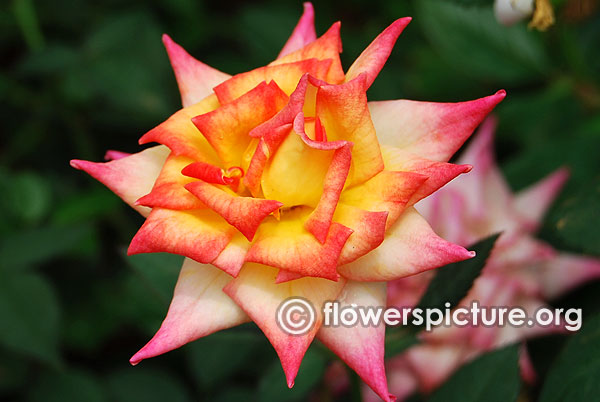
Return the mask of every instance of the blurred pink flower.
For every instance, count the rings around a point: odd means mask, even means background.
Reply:
[[[415,206],[431,224],[435,231],[445,238],[463,246],[468,246],[495,233],[502,232],[481,274],[467,295],[458,305],[468,307],[475,299],[483,306],[519,306],[525,309],[530,317],[549,300],[561,295],[586,281],[600,277],[600,260],[590,257],[558,252],[549,245],[533,237],[545,213],[568,178],[567,170],[562,168],[526,189],[513,194],[495,162],[493,146],[495,119],[490,116],[483,124],[457,162],[473,164],[474,168],[470,174],[450,183],[430,197]],[[421,343],[387,362],[389,390],[401,400],[418,390],[427,394],[443,383],[460,366],[486,351],[543,334],[565,330],[560,326],[543,327],[539,326],[517,328],[507,325],[503,327],[439,327],[428,333],[421,333]],[[388,305],[399,307],[415,307],[433,276],[432,270],[388,283]],[[535,373],[523,346],[520,361],[522,375],[527,380],[534,381]],[[378,400],[375,395],[365,389],[365,400]]]

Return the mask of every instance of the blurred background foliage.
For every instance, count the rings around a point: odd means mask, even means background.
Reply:
[[[53,0],[7,0],[0,4],[1,95],[0,191],[0,400],[37,401],[254,401],[335,400],[329,388],[323,384],[323,373],[333,357],[317,345],[309,350],[293,390],[287,390],[279,363],[267,340],[251,325],[219,333],[131,369],[127,359],[155,333],[166,311],[182,258],[166,255],[126,257],[125,248],[143,219],[100,184],[69,167],[70,158],[101,160],[107,149],[138,152],[137,138],[180,108],[177,87],[159,36],[165,31],[198,58],[222,71],[237,73],[266,64],[275,57],[301,14],[301,2],[259,1],[200,2],[192,0],[115,1]],[[496,140],[499,161],[513,189],[523,188],[560,166],[570,166],[572,177],[548,216],[539,235],[561,249],[600,255],[599,216],[600,194],[600,14],[597,0],[555,0],[557,24],[545,33],[528,30],[525,22],[508,28],[495,22],[490,0],[349,1],[315,4],[317,32],[322,34],[332,21],[341,20],[345,68],[374,37],[397,17],[411,15],[414,19],[398,42],[393,54],[369,93],[371,99],[465,100],[488,95],[503,87],[509,96],[497,109],[500,123]],[[560,336],[531,343],[535,365],[545,374],[565,342]],[[586,316],[597,310],[598,283],[593,283],[558,302],[583,307]],[[526,398],[536,399],[541,384],[524,391]],[[488,357],[492,363],[507,353]],[[594,362],[600,358],[596,341]]]

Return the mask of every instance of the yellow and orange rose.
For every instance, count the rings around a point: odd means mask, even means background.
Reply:
[[[186,256],[167,316],[155,337],[130,359],[132,363],[167,352],[203,336],[251,320],[266,334],[279,356],[290,388],[298,371],[303,356],[315,336],[339,356],[384,400],[390,401],[383,364],[385,327],[324,328],[320,312],[312,329],[302,336],[287,335],[275,323],[276,308],[290,296],[302,296],[317,306],[332,298],[347,304],[386,306],[386,282],[471,257],[474,253],[439,238],[412,205],[472,167],[446,163],[488,113],[505,97],[503,91],[482,99],[460,103],[433,103],[402,100],[368,103],[366,93],[386,61],[395,42],[411,18],[398,19],[379,35],[344,73],[338,56],[341,51],[340,22],[334,24],[323,36],[315,38],[313,7],[307,2],[304,14],[277,59],[268,65],[232,77],[197,61],[166,35],[163,39],[176,75],[184,107],[140,139],[141,144],[156,142],[161,144],[131,155],[111,152],[106,164],[75,160],[70,164],[100,180],[147,219],[130,244],[129,253],[168,252]]]

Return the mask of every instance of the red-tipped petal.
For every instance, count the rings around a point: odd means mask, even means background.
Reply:
[[[417,155],[408,153],[398,148],[387,146],[383,146],[382,152],[385,162],[386,168],[390,170],[409,171],[425,176],[427,179],[423,184],[412,196],[408,205],[412,205],[424,198],[432,194],[436,191],[461,174],[470,172],[473,166],[466,164],[460,165],[443,162],[439,162],[419,157]]]
[[[313,5],[309,2],[303,3],[304,11],[289,39],[284,46],[278,56],[279,59],[315,41],[316,37],[314,22],[314,10]]]
[[[288,387],[292,387],[302,359],[308,347],[312,341],[322,322],[321,306],[327,300],[335,299],[340,292],[344,285],[345,281],[334,282],[317,278],[304,278],[281,284],[275,284],[277,269],[256,264],[246,264],[237,278],[228,283],[223,290],[228,295],[243,309],[265,334],[275,349],[281,361],[286,376]],[[278,307],[289,297],[303,297],[311,303],[315,312],[315,324],[304,335],[290,335],[282,330],[276,321]]]
[[[210,263],[217,257],[230,241],[234,229],[224,220],[214,212],[208,209],[204,210],[177,211],[158,208],[154,208],[143,225],[133,238],[128,250],[129,255],[142,253],[165,252],[182,255],[201,263]]]
[[[369,102],[369,106],[379,141],[383,144],[397,147],[425,158],[437,161],[446,162],[455,153],[487,115],[505,96],[505,91],[502,90],[493,95],[473,101],[454,103],[438,103],[403,100]]]
[[[72,160],[70,163],[72,167],[86,172],[105,185],[127,203],[143,215],[146,216],[151,212],[149,208],[136,205],[136,201],[142,196],[150,192],[169,154],[168,148],[161,146],[157,146],[129,156],[103,163],[98,163],[80,160]]]
[[[377,325],[364,326],[360,324],[349,327],[343,326],[322,326],[317,334],[317,338],[344,361],[352,369],[385,401],[395,401],[395,397],[389,394],[388,389],[384,363],[385,325],[382,318]],[[349,280],[338,298],[340,304],[339,309],[353,305],[363,308],[380,308],[386,305],[386,283],[362,283]]]
[[[237,229],[251,242],[257,230],[263,219],[282,206],[283,204],[277,201],[247,197],[243,197],[231,194],[212,185],[201,181],[190,183],[184,187],[201,200],[203,203],[223,217],[226,221]]]
[[[365,49],[348,70],[346,76],[346,81],[350,81],[364,72],[367,76],[366,87],[369,88],[383,67],[389,56],[394,46],[397,39],[404,29],[411,21],[411,17],[406,17],[397,20],[393,23],[374,39],[372,43]]]
[[[223,329],[229,328],[249,321],[249,317],[222,291],[222,287],[226,285],[233,278],[220,270],[210,265],[201,264],[185,258],[167,315],[159,330],[147,344],[130,359],[131,364],[137,364],[141,361],[170,351],[197,339]]]
[[[389,281],[421,272],[473,257],[475,254],[458,245],[446,241],[436,235],[426,221],[412,207],[406,209],[400,218],[388,232],[385,240],[379,247],[362,257],[348,264],[338,267],[338,271],[347,278],[359,281]]]
[[[181,95],[183,107],[186,107],[195,104],[211,94],[214,87],[231,77],[230,75],[219,71],[197,60],[190,55],[179,45],[172,40],[168,35],[164,34],[162,39],[167,51],[174,71]]]

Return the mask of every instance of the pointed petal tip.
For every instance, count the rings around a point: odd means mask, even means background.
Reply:
[[[83,170],[83,165],[86,161],[74,159],[69,161],[70,166],[74,168],[79,170]]]
[[[293,388],[295,381],[295,375],[294,378],[287,378],[287,385],[289,389]]]

